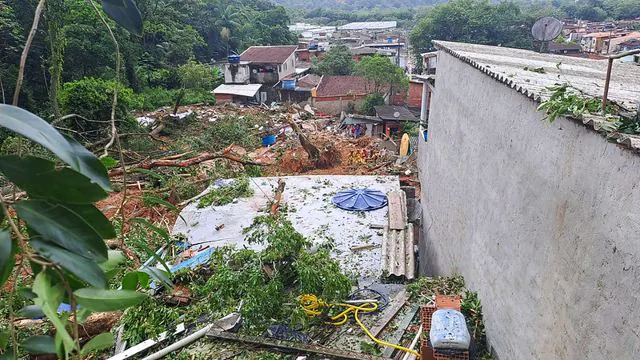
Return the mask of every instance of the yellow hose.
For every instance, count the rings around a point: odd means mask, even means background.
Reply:
[[[348,321],[350,312],[354,314],[354,319],[362,329],[374,342],[383,346],[391,347],[404,352],[410,353],[419,358],[420,354],[413,350],[378,339],[371,333],[359,319],[358,314],[360,311],[365,312],[372,312],[378,309],[377,303],[366,303],[359,305],[346,304],[342,303],[334,304],[327,303],[320,299],[316,296],[311,294],[305,294],[300,297],[300,302],[303,309],[308,316],[312,317],[321,316],[323,307],[329,309],[338,306],[346,309],[336,315],[331,317],[327,323],[337,326],[343,325]]]

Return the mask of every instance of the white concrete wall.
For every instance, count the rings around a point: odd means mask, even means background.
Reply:
[[[283,80],[282,79],[287,76],[295,73],[296,60],[295,56],[295,52],[293,52],[285,62],[279,66],[279,70],[278,72],[279,76],[279,80]]]
[[[420,247],[422,272],[429,274],[463,274],[469,288],[478,292],[483,304],[489,342],[501,360],[550,359],[640,359],[640,155],[608,142],[593,131],[566,119],[559,119],[553,125],[543,120],[534,102],[446,53],[439,52],[437,81],[429,121],[429,142],[420,141],[419,161],[424,213],[423,239]]]

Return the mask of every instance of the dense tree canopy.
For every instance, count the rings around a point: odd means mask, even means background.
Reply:
[[[240,52],[252,45],[294,44],[297,38],[288,31],[289,18],[284,8],[265,0],[136,0],[143,18],[144,32],[140,38],[111,23],[122,53],[122,82],[137,92],[156,87],[168,89],[181,87],[178,68],[192,59],[205,63],[225,58],[229,53]],[[57,75],[55,64],[61,65],[60,85],[86,78],[113,79],[115,74],[115,48],[109,34],[101,24],[93,8],[84,0],[49,0],[32,47],[25,72],[25,85],[22,92],[21,105],[45,115],[51,113],[54,104],[51,87]],[[5,93],[12,93],[20,55],[26,34],[31,25],[37,0],[5,0],[0,3],[0,81]]]
[[[326,53],[323,59],[315,64],[314,68],[314,72],[321,75],[350,75],[352,72],[355,65],[351,52],[345,45],[337,45],[330,48]]]

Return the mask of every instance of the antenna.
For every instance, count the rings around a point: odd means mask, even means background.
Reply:
[[[543,52],[545,45],[548,45],[548,43],[558,37],[562,31],[563,23],[559,20],[553,17],[544,17],[535,22],[535,23],[532,27],[531,32],[533,37],[537,40],[541,41],[542,43],[540,52]]]

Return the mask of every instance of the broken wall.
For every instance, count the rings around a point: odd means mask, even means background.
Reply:
[[[420,247],[420,269],[423,274],[463,274],[469,288],[478,292],[483,304],[487,336],[499,359],[640,359],[640,260],[640,155],[605,140],[602,136],[578,123],[562,118],[551,124],[536,110],[537,104],[521,94],[446,53],[439,51],[437,82],[429,120],[429,142],[419,141],[419,163],[422,185],[423,235]]]

